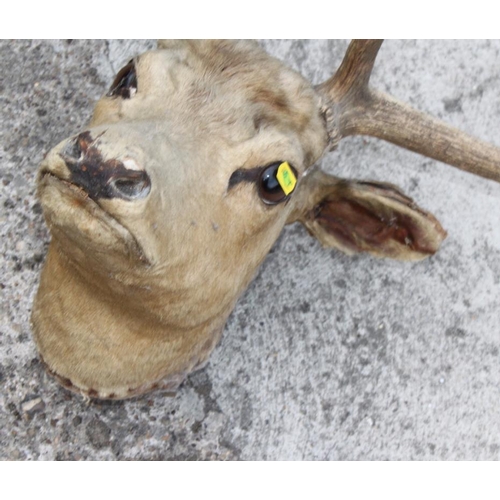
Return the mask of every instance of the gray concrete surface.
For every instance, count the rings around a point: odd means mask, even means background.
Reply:
[[[174,399],[159,393],[123,402],[87,402],[61,388],[41,368],[30,332],[29,315],[49,237],[34,195],[36,169],[45,152],[62,139],[86,125],[94,101],[106,90],[116,72],[130,57],[154,45],[153,41],[5,41],[0,42],[0,385],[0,458],[5,460],[100,459],[257,459],[395,460],[404,459],[498,459],[500,455],[500,186],[376,140],[360,138],[348,139],[321,163],[326,170],[341,176],[392,181],[439,218],[449,235],[439,254],[421,263],[407,264],[361,256],[352,258],[324,249],[299,226],[288,226],[230,317],[222,340],[205,369],[189,378]],[[500,41],[388,41],[382,46],[372,83],[419,108],[500,146]],[[348,41],[264,41],[263,46],[317,83],[327,78],[339,64]]]

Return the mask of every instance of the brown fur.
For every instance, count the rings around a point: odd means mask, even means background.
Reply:
[[[346,184],[311,167],[328,146],[328,133],[321,113],[322,99],[305,79],[263,52],[255,43],[224,41],[161,41],[158,49],[136,58],[137,93],[129,99],[103,97],[96,106],[87,137],[96,138],[94,157],[126,174],[130,162],[152,179],[149,196],[135,200],[105,197],[76,185],[64,156],[74,138],[64,141],[49,153],[40,168],[39,195],[52,239],[34,305],[32,320],[36,342],[47,368],[68,388],[91,397],[121,399],[160,387],[174,391],[187,374],[204,363],[220,338],[227,317],[286,223],[299,220],[324,243],[348,251],[368,251],[376,255],[408,259],[421,258],[437,249],[444,233],[435,219],[389,187]],[[260,200],[253,177],[244,175],[231,187],[228,182],[235,171],[256,169],[277,161],[288,161],[298,171],[299,183],[287,202],[271,207]],[[383,213],[398,213],[398,230],[385,232],[383,238],[374,237],[373,223]],[[343,243],[337,230],[340,216],[356,236]],[[406,245],[405,223],[426,245]],[[346,204],[360,209],[339,211]]]

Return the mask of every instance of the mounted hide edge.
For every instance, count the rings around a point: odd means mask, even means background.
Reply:
[[[175,391],[188,374],[202,366],[218,342],[228,316],[286,224],[300,221],[323,245],[351,254],[365,251],[375,256],[417,261],[436,252],[446,234],[436,219],[391,184],[337,179],[313,166],[318,159],[347,135],[364,134],[375,136],[483,176],[498,180],[498,150],[473,139],[370,88],[369,78],[381,40],[353,40],[336,75],[317,88],[249,41],[205,41],[160,41],[157,49],[135,58],[119,72],[108,94],[98,101],[89,127],[55,147],[42,162],[38,178],[38,193],[52,237],[33,308],[32,321],[35,340],[47,369],[67,388],[92,398],[124,399],[155,389]]]

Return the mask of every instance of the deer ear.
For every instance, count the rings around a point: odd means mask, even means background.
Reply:
[[[348,254],[367,252],[378,257],[385,257],[403,260],[419,260],[435,253],[446,236],[446,232],[434,216],[418,207],[411,199],[403,194],[396,186],[386,183],[341,180],[329,175],[317,169],[306,176],[300,189],[304,191],[300,194],[299,203],[289,222],[297,220],[303,223],[310,233],[316,237],[323,245],[336,248]]]

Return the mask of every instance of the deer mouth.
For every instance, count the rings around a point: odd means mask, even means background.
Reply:
[[[66,210],[73,215],[69,216],[73,218],[84,212],[88,216],[95,218],[106,225],[116,229],[118,227],[121,233],[126,232],[131,236],[130,231],[125,227],[116,219],[109,214],[97,201],[91,198],[84,188],[47,170],[43,170],[40,174],[38,185],[38,195],[42,202],[42,206],[46,206],[52,214],[52,218],[57,225],[57,218],[61,218],[68,219],[60,212]]]
[[[58,185],[60,189],[71,194],[83,197],[89,198],[88,193],[80,186],[68,180],[63,178],[48,170],[44,170],[40,172],[40,180],[39,182],[41,187],[50,183]]]
[[[99,211],[103,213],[106,213],[100,205],[96,201],[91,198],[84,188],[75,183],[74,183],[67,179],[63,178],[48,170],[42,170],[40,174],[38,186],[39,196],[43,196],[44,191],[51,188],[55,188],[60,193],[64,196],[73,207],[79,207],[83,208],[88,205],[93,207],[92,212]]]

